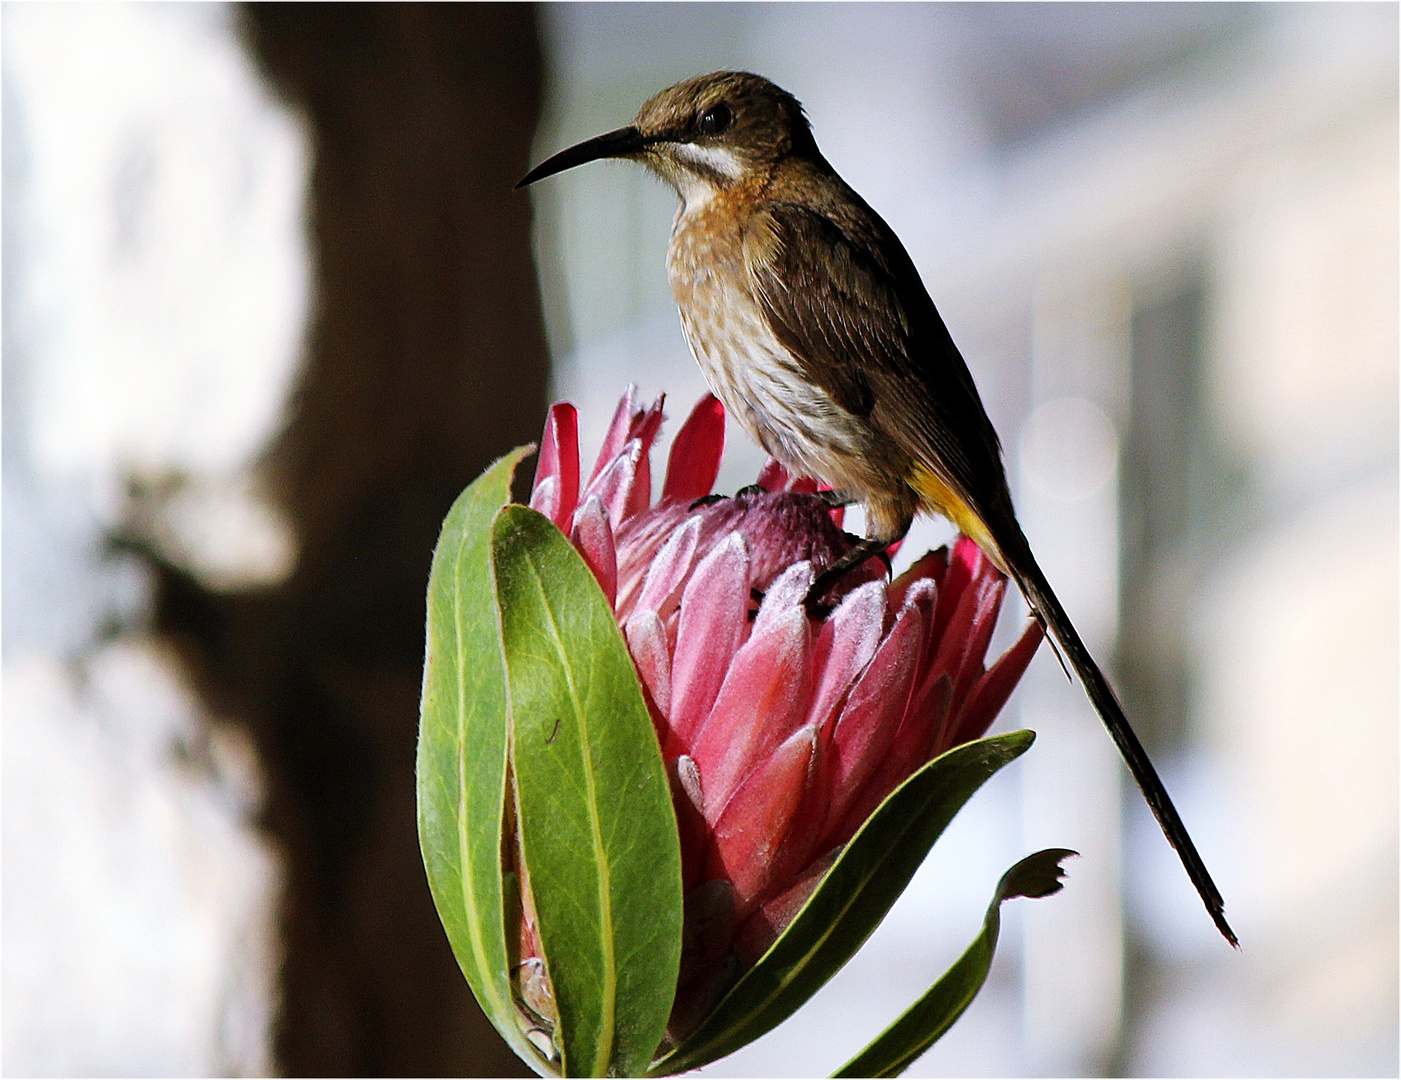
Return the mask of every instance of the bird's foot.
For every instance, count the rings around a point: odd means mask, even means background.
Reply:
[[[825,619],[834,608],[830,605],[822,603],[823,597],[852,569],[861,565],[869,558],[877,557],[884,563],[888,577],[893,571],[886,549],[886,542],[878,539],[862,539],[827,569],[817,576],[804,599],[804,605],[810,617],[820,620]]]

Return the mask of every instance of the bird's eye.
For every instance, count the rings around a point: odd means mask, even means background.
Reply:
[[[722,102],[705,110],[698,115],[696,122],[697,129],[701,135],[718,135],[729,128],[733,120],[733,114],[728,106]]]

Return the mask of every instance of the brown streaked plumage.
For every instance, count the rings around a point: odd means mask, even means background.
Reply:
[[[1002,462],[1001,447],[964,361],[898,237],[822,158],[798,100],[761,76],[724,71],[687,80],[658,93],[643,106],[633,124],[558,153],[525,176],[520,186],[601,156],[639,160],[671,184],[681,197],[668,255],[668,274],[688,341],[712,388],[738,423],[794,473],[817,477],[866,505],[872,536],[855,554],[863,559],[904,535],[920,510],[945,515],[1009,573],[1067,656],[1222,934],[1235,945],[1220,895],[1116,697],[1043,575],[1017,522]],[[844,568],[837,565],[821,575],[813,595]]]

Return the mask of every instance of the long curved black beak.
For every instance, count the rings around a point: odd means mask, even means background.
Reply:
[[[539,180],[585,163],[603,158],[627,156],[641,151],[647,144],[647,140],[636,127],[628,126],[595,137],[558,152],[535,167],[515,185],[516,190],[529,185]]]

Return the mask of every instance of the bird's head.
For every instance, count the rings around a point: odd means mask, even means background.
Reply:
[[[603,158],[624,158],[641,162],[670,183],[687,202],[705,198],[764,170],[792,153],[817,155],[809,125],[798,100],[765,78],[744,72],[717,72],[684,80],[657,93],[643,105],[632,125],[596,137],[559,152],[535,167],[516,186],[521,187],[581,164]]]

